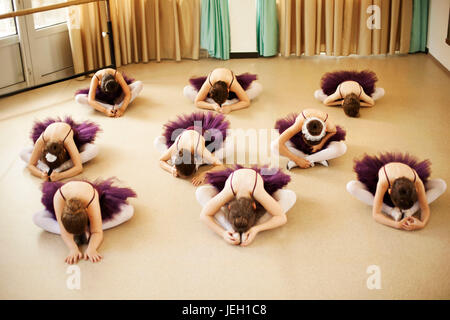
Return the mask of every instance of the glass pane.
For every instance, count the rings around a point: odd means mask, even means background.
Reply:
[[[15,25],[14,18],[7,18],[9,19],[4,19],[0,20],[0,38],[1,38],[17,34],[16,26]],[[1,1],[0,2],[0,14],[8,13],[13,11],[13,9],[12,0],[3,0]]]
[[[34,20],[35,29],[38,29],[58,24],[65,23],[67,20],[67,8],[61,8],[59,9],[49,11],[37,13],[33,14]],[[34,8],[39,7],[56,4],[66,2],[65,0],[32,0],[32,7]]]

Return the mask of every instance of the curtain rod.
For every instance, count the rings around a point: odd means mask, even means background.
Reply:
[[[8,13],[0,15],[0,20],[8,18],[12,18],[31,14],[41,12],[53,10],[61,8],[70,7],[68,6],[79,5],[93,2],[106,1],[104,0],[71,0],[73,1],[69,1],[62,3],[35,8],[26,9]]]

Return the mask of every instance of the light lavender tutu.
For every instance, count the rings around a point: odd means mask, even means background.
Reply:
[[[256,74],[244,73],[245,74],[236,75],[236,79],[243,89],[244,91],[248,89],[250,87],[251,83],[257,79],[257,75]],[[198,91],[200,90],[203,84],[207,79],[207,76],[203,76],[201,77],[193,78],[189,79],[189,83]],[[237,98],[236,94],[234,92],[230,91],[229,93],[228,100],[232,99]]]
[[[402,153],[388,152],[386,153],[382,153],[378,156],[370,156],[365,154],[362,159],[354,161],[354,170],[357,175],[357,179],[367,187],[368,191],[375,195],[378,179],[379,170],[385,165],[392,162],[398,162],[403,163],[415,170],[425,185],[431,173],[431,162],[428,160],[420,161],[415,157],[407,153]],[[387,191],[383,199],[384,203],[392,207],[395,207]]]
[[[280,135],[286,130],[294,124],[296,119],[298,115],[297,113],[290,113],[287,117],[280,119],[276,121],[275,128],[279,131]],[[300,131],[290,139],[296,148],[306,154],[312,154],[312,149],[303,139],[303,133]],[[345,140],[346,135],[346,131],[342,128],[340,126],[336,126],[337,133],[331,137],[327,140],[322,149],[324,149],[333,141],[340,141]]]
[[[340,84],[345,81],[355,81],[359,83],[363,89],[366,94],[370,96],[374,93],[375,89],[375,84],[378,80],[378,79],[375,73],[369,70],[365,70],[360,72],[354,71],[338,71],[327,73],[322,77],[321,82],[321,87],[324,93],[329,96],[333,94],[337,89]]]
[[[119,84],[119,86],[117,91],[113,94],[109,94],[102,91],[99,84],[96,90],[95,100],[103,102],[112,105],[116,102],[114,101],[121,96],[123,91]],[[83,88],[85,89],[80,89],[76,91],[75,95],[82,94],[89,94],[89,88]],[[126,83],[129,85],[135,81],[135,79],[127,77],[126,75],[122,73],[122,75]]]
[[[177,117],[178,120],[170,121],[164,125],[164,130],[163,135],[166,140],[166,146],[169,148],[174,143],[176,139],[184,130],[180,130],[178,129],[195,130],[200,122],[202,131],[201,133],[205,138],[205,146],[207,147],[216,140],[215,139],[220,136],[221,143],[213,144],[215,148],[219,149],[226,137],[228,128],[230,124],[229,121],[225,120],[225,116],[221,114],[216,114],[212,112],[197,112],[190,114],[184,114]],[[209,137],[204,134],[207,130],[212,135]],[[207,149],[211,152],[214,150]]]
[[[92,183],[88,181],[85,181],[93,186],[98,192],[101,211],[102,221],[107,221],[114,217],[114,215],[120,212],[120,208],[123,204],[127,204],[127,199],[131,197],[137,197],[136,193],[130,188],[112,186],[115,180],[113,177],[106,180],[97,180]],[[51,213],[56,220],[56,218],[53,203],[54,196],[58,189],[65,184],[62,182],[44,182],[42,186],[42,196],[41,201],[47,211]]]
[[[31,138],[34,144],[35,143],[48,126],[53,123],[58,122],[64,122],[70,125],[73,131],[73,135],[75,143],[78,149],[83,145],[87,143],[91,143],[95,140],[97,133],[101,131],[100,126],[93,122],[86,121],[79,123],[74,121],[70,116],[67,116],[63,119],[59,118],[48,118],[43,121],[36,121],[33,126],[31,133]]]
[[[264,182],[264,189],[271,195],[288,184],[291,180],[290,176],[284,173],[279,169],[273,169],[276,171],[272,174],[261,174],[261,169],[269,169],[268,166],[254,166],[251,168],[260,174]],[[245,168],[240,165],[234,165],[232,168],[228,168],[224,170],[220,171],[215,171],[207,173],[207,179],[208,183],[215,187],[219,192],[225,187],[225,183],[228,178],[234,171]]]

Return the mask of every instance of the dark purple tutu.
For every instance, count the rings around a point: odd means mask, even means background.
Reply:
[[[100,85],[96,88],[96,92],[95,99],[98,101],[113,105],[115,104],[115,100],[121,96],[123,91],[119,84],[119,87],[115,94],[109,94],[105,93],[100,89]],[[122,75],[126,83],[129,85],[135,81],[135,79],[129,78],[124,74],[122,72]],[[82,94],[89,94],[89,88],[84,88],[86,89],[81,89],[76,91],[75,95]]]
[[[268,166],[257,167],[259,166],[253,166],[252,169],[259,173],[263,179],[264,183],[264,189],[271,195],[288,184],[291,180],[290,176],[284,173],[279,169],[272,169],[275,170],[272,174],[261,174],[261,171],[263,168],[268,169]],[[220,171],[215,171],[207,173],[207,181],[213,186],[220,192],[224,188],[226,180],[227,180],[231,173],[237,170],[246,168],[240,165],[235,165],[231,168],[228,168],[224,170]]]
[[[63,119],[59,118],[48,118],[43,121],[37,121],[35,122],[31,132],[31,138],[34,144],[35,143],[48,126],[53,123],[58,122],[64,122],[70,125],[73,131],[73,135],[75,143],[78,149],[85,144],[94,142],[97,132],[101,131],[100,126],[93,122],[86,121],[79,123],[75,122],[70,116],[67,116]]]
[[[354,160],[354,170],[357,175],[357,179],[364,184],[371,193],[375,195],[378,179],[379,170],[387,163],[396,162],[404,163],[416,171],[418,175],[425,185],[431,173],[431,163],[428,159],[420,162],[417,158],[407,153],[404,154],[400,153],[389,152],[381,154],[378,156],[370,156],[365,154],[361,160]],[[384,203],[392,207],[394,206],[387,191],[384,197]]]
[[[251,83],[257,79],[257,75],[256,74],[244,73],[245,74],[236,75],[236,79],[243,89],[245,91],[250,87]],[[198,91],[200,90],[203,84],[207,79],[207,76],[205,76],[201,77],[193,78],[189,79],[189,83]],[[228,98],[230,100],[236,98],[237,98],[236,94],[230,90]]]
[[[355,81],[359,83],[363,89],[366,94],[370,96],[374,93],[375,89],[375,84],[378,80],[376,75],[373,71],[365,70],[360,72],[354,71],[339,71],[327,73],[322,77],[321,82],[321,87],[323,91],[327,96],[332,95],[336,91],[339,84],[345,81]]]
[[[114,217],[114,215],[120,212],[121,205],[126,204],[129,197],[136,197],[136,193],[132,190],[133,189],[113,186],[115,180],[113,177],[106,180],[96,180],[92,184],[99,194],[99,199],[101,210],[102,221],[107,221]],[[41,201],[47,211],[51,213],[56,220],[56,218],[53,203],[53,199],[55,194],[60,187],[65,184],[61,182],[44,182],[42,186],[42,196]]]
[[[287,117],[277,120],[275,125],[275,129],[279,131],[280,135],[286,130],[294,124],[296,119],[298,115],[297,113],[290,113]],[[312,149],[309,145],[304,142],[302,132],[300,131],[291,138],[290,140],[296,148],[306,154],[312,154]],[[322,150],[326,148],[331,142],[336,141],[341,141],[345,140],[346,135],[346,131],[342,128],[340,126],[336,126],[336,134],[330,137],[324,145]]]
[[[178,129],[194,129],[195,122],[201,122],[202,135],[205,137],[205,144],[207,148],[211,143],[215,141],[216,137],[221,139],[222,143],[226,139],[227,131],[229,127],[229,122],[226,120],[224,115],[211,112],[206,113],[202,112],[198,112],[190,114],[185,114],[177,117],[176,121],[170,121],[164,125],[164,130],[163,135],[165,138],[167,147],[170,148],[176,139],[183,131]],[[220,148],[222,144],[214,145],[215,148]],[[204,133],[209,130],[209,135]],[[208,148],[209,152],[214,152],[213,151]]]

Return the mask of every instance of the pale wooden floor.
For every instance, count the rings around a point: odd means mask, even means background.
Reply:
[[[411,152],[421,158],[431,158],[433,165],[432,177],[440,177],[450,183],[450,173],[448,168],[450,115],[448,111],[450,79],[428,56],[419,54],[399,57],[350,58],[280,58],[219,61],[211,60],[153,63],[127,66],[121,70],[144,82],[144,90],[121,119],[110,119],[74,102],[74,89],[88,85],[88,81],[69,81],[0,100],[0,180],[0,298],[101,299],[105,298],[190,299],[363,299],[450,298],[450,219],[448,191],[431,206],[431,220],[426,229],[410,233],[391,229],[373,222],[370,208],[351,197],[345,190],[346,182],[356,177],[352,171],[352,159],[363,154],[394,150]],[[221,64],[239,73],[247,71],[257,73],[265,90],[249,109],[233,113],[229,117],[233,128],[272,128],[275,120],[288,113],[310,107],[324,110],[348,131],[348,151],[346,155],[331,162],[331,166],[292,171],[290,188],[298,194],[298,202],[288,214],[288,225],[260,234],[249,248],[229,246],[199,221],[200,207],[194,197],[195,188],[186,181],[173,178],[158,168],[158,155],[152,144],[166,120],[180,113],[194,111],[193,107],[182,95],[182,89],[190,75],[202,75]],[[83,177],[90,178],[116,176],[137,191],[139,198],[131,201],[136,210],[133,219],[120,227],[106,232],[101,251],[105,258],[100,264],[81,261],[81,290],[70,291],[66,287],[65,245],[59,237],[42,231],[31,222],[32,213],[41,210],[39,181],[28,173],[18,155],[22,147],[29,143],[29,132],[34,119],[70,114],[79,120],[90,118],[102,125],[103,131],[97,140],[101,154],[85,167]],[[347,118],[341,109],[324,107],[312,97],[323,72],[346,68],[375,70],[380,79],[378,85],[386,89],[387,95],[372,109],[364,109],[360,119]],[[377,265],[381,268],[382,290],[367,290],[368,265]]]

